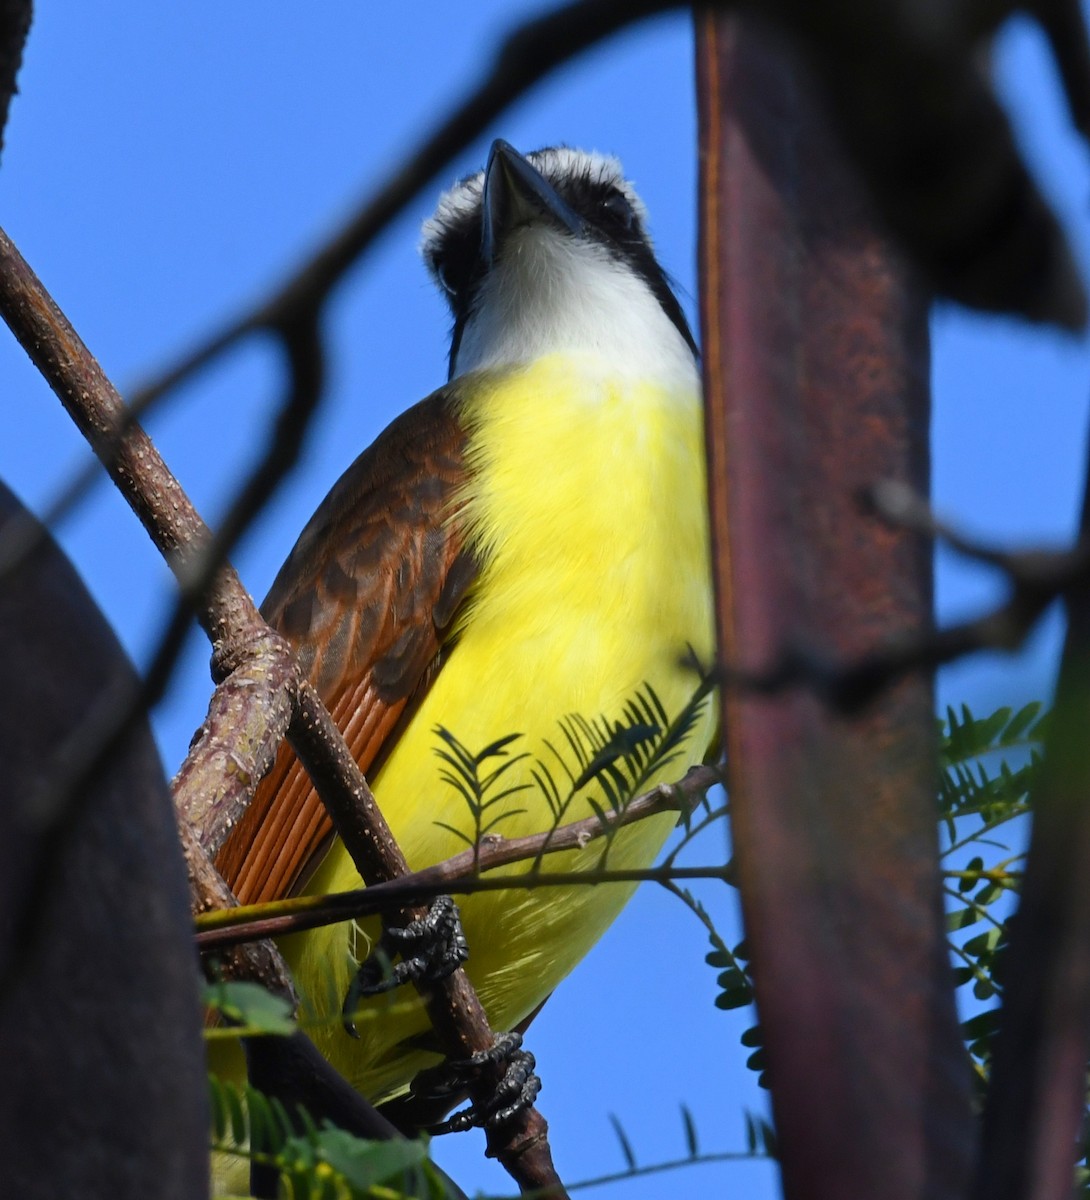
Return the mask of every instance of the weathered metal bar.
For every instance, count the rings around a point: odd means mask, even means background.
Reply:
[[[712,514],[721,655],[729,666],[760,673],[794,646],[848,660],[899,630],[921,628],[932,619],[931,547],[872,518],[859,503],[860,490],[883,479],[901,480],[926,493],[928,481],[929,355],[926,302],[875,228],[860,190],[826,127],[819,100],[786,47],[756,23],[707,15],[698,19],[698,77],[701,132],[702,310]],[[936,1200],[963,1196],[972,1144],[966,1061],[956,1022],[943,930],[935,813],[936,767],[931,679],[908,678],[854,716],[830,711],[810,688],[765,695],[728,687],[723,712],[734,842],[780,1145],[785,1196],[810,1200]]]

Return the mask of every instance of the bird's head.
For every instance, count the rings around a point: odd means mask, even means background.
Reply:
[[[425,223],[421,248],[425,263],[449,301],[454,321],[450,358],[451,378],[478,369],[527,363],[546,354],[563,353],[598,356],[609,370],[648,379],[694,375],[696,346],[683,313],[651,245],[644,206],[616,159],[562,147],[544,149],[522,156],[505,141],[494,141],[486,168],[459,182],[441,197],[436,214]]]

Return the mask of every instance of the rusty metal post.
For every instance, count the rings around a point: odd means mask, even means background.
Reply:
[[[928,484],[929,358],[926,302],[874,227],[866,204],[826,125],[818,98],[784,45],[763,28],[739,19],[698,16],[703,324],[712,517],[722,659],[732,666],[761,671],[793,645],[847,660],[900,630],[925,628],[932,616],[931,547],[868,516],[857,501],[860,490],[882,479],[901,480],[926,493]],[[964,1195],[972,1146],[967,1063],[958,1030],[946,953],[937,857],[932,680],[919,675],[901,683],[854,717],[836,714],[805,688],[769,695],[728,688],[724,714],[735,849],[787,1195],[790,1200],[953,1200]]]

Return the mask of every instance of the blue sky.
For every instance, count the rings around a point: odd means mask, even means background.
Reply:
[[[491,0],[465,5],[375,6],[329,0],[300,22],[297,10],[248,0],[223,6],[103,3],[41,7],[30,40],[0,171],[0,221],[123,390],[254,297],[312,246],[477,77],[498,34],[528,6]],[[714,973],[703,964],[705,936],[676,901],[645,888],[597,950],[556,995],[531,1033],[546,1086],[541,1097],[561,1171],[572,1181],[624,1166],[607,1118],[617,1113],[642,1163],[684,1154],[680,1103],[691,1108],[704,1150],[743,1146],[743,1109],[763,1106],[737,1041],[747,1016],[713,1009]],[[1090,347],[1081,340],[939,305],[934,319],[934,478],[936,507],[980,535],[1018,541],[1063,539],[1073,531],[1082,481]],[[296,471],[234,556],[245,583],[260,598],[308,516],[338,474],[396,413],[437,386],[445,376],[446,315],[415,254],[418,230],[441,184],[481,163],[488,147],[482,139],[396,224],[339,291],[331,311],[330,392]],[[645,24],[564,69],[530,94],[489,132],[526,149],[560,141],[619,154],[649,207],[660,257],[679,281],[690,315],[695,308],[695,121],[689,20],[678,14]],[[279,364],[271,347],[253,342],[182,391],[150,424],[164,454],[207,520],[214,522],[254,453],[276,401]],[[168,573],[123,502],[104,484],[59,535],[137,662],[146,662],[171,592]],[[1020,25],[1003,37],[996,66],[1022,142],[1086,262],[1088,174],[1085,153],[1072,136],[1038,36]],[[0,445],[0,474],[32,507],[41,508],[88,455],[80,438],[14,342],[0,338],[0,382],[9,433]],[[1023,655],[982,657],[943,674],[940,702],[968,701],[977,708],[1045,695],[1050,687],[1060,623],[1054,617]],[[194,634],[177,685],[154,718],[167,770],[173,772],[208,700],[207,646]],[[755,1197],[774,1194],[774,1172],[764,1164],[699,1168],[700,1175],[624,1183],[606,1194],[636,1198],[717,1188]],[[938,603],[942,616],[965,614],[997,595],[995,580],[940,553]],[[436,1155],[468,1189],[510,1190],[502,1171],[482,1159],[479,1139],[467,1137],[439,1144]],[[735,926],[733,895],[707,897],[728,941]]]

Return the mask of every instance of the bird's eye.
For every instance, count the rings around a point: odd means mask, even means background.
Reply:
[[[452,265],[447,259],[434,260],[433,267],[436,277],[444,291],[451,297],[455,296],[458,290],[453,277]]]
[[[604,213],[611,222],[620,225],[625,231],[630,230],[635,226],[636,218],[633,206],[621,191],[613,191],[602,201],[601,206]]]

